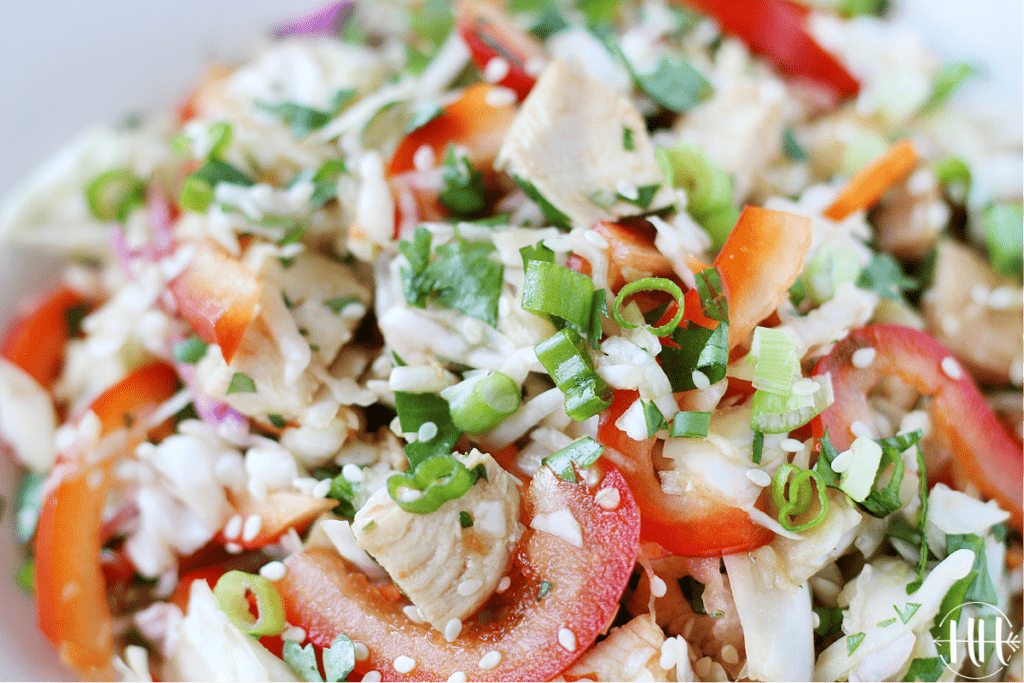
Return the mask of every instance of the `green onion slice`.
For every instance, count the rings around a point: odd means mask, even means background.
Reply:
[[[413,514],[428,514],[434,512],[447,502],[460,498],[470,490],[480,476],[475,468],[472,472],[461,462],[451,455],[436,455],[427,458],[421,462],[410,472],[394,475],[389,478],[387,484],[389,493],[401,509]],[[420,496],[407,497],[409,491],[420,492]]]
[[[670,435],[673,437],[702,438],[707,436],[711,413],[700,411],[679,411],[673,418]]]
[[[669,335],[677,328],[683,317],[685,310],[683,300],[683,293],[680,287],[667,278],[647,277],[627,284],[621,288],[612,306],[612,318],[621,326],[628,329],[637,328],[637,325],[629,322],[622,316],[621,308],[624,304],[625,298],[640,291],[661,291],[669,294],[676,300],[677,310],[675,315],[667,324],[657,327],[649,327],[651,333],[660,337]]]
[[[97,219],[106,221],[115,220],[124,222],[131,211],[145,203],[145,184],[130,167],[110,169],[97,177],[86,187],[86,198],[91,212]]]
[[[581,469],[585,469],[594,463],[604,453],[604,446],[588,436],[582,438],[542,459],[542,464],[548,467],[563,480],[572,483],[577,483],[574,465]]]
[[[270,580],[258,575],[249,574],[235,569],[222,575],[214,588],[214,594],[221,609],[236,627],[245,632],[255,636],[274,635],[280,634],[284,630],[285,624],[284,602]],[[258,617],[254,618],[251,613],[248,595],[255,596]]]
[[[804,395],[793,393],[787,396],[761,390],[755,391],[752,401],[751,428],[756,431],[773,434],[789,432],[806,424],[830,405],[834,400],[830,376],[826,375],[812,379],[819,385],[813,393]]]
[[[815,470],[804,470],[790,463],[786,463],[779,468],[772,481],[772,494],[774,502],[779,511],[779,522],[787,531],[800,532],[815,527],[823,521],[828,514],[829,502],[826,492],[826,486],[821,476]],[[794,524],[790,519],[808,512],[816,494],[820,505],[819,512],[815,517],[801,524]]]
[[[727,323],[729,322],[729,314],[728,299],[725,293],[720,271],[716,265],[696,273],[695,282],[704,315],[712,319]]]
[[[440,396],[449,402],[451,418],[455,425],[460,429],[471,434],[480,434],[488,431],[509,417],[518,409],[521,402],[521,393],[517,384],[506,374],[498,372],[489,375],[472,377],[442,391]]]
[[[747,357],[747,363],[755,368],[752,384],[756,389],[786,397],[789,396],[794,379],[800,375],[800,364],[795,345],[782,329],[755,327],[750,351]]]
[[[590,333],[594,300],[593,281],[587,276],[560,265],[543,260],[529,260],[526,264],[522,305],[523,309],[536,314],[552,315],[562,319],[578,330]]]
[[[582,338],[575,330],[566,327],[535,346],[535,351],[539,360],[548,372],[557,386],[565,395],[565,409],[568,416],[578,421],[584,420],[597,414],[612,404],[612,390],[597,373]]]

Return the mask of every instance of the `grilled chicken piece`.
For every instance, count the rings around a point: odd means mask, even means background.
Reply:
[[[643,119],[627,97],[602,82],[575,71],[561,62],[553,61],[542,74],[515,119],[495,162],[496,167],[530,184],[546,200],[569,219],[573,226],[588,228],[598,221],[609,221],[666,207],[674,201],[674,192],[663,186],[646,202],[632,203],[623,199],[646,187],[661,186],[663,177]]]
[[[662,668],[660,662],[662,645],[665,641],[664,633],[649,615],[641,615],[620,627],[613,629],[605,639],[594,646],[562,674],[572,681],[584,677],[596,681],[661,681],[676,680],[669,677],[670,672]]]
[[[924,297],[924,309],[928,332],[950,349],[978,379],[987,383],[1005,385],[1015,381],[1019,386],[1022,360],[1021,338],[1024,333],[1024,321],[1021,310],[1023,293],[1017,281],[996,274],[983,259],[966,246],[947,239],[938,245],[932,286]]]
[[[514,479],[489,456],[474,449],[466,456],[455,455],[471,470],[481,464],[485,465],[487,477],[481,477],[464,496],[447,502],[433,513],[417,514],[404,511],[392,498],[386,488],[375,493],[357,513],[352,525],[357,543],[381,564],[418,609],[422,618],[443,633],[450,619],[465,619],[484,604],[508,569],[512,554],[522,533],[519,522],[520,498]],[[459,517],[466,511],[472,519],[472,525],[464,528]]]
[[[924,258],[949,220],[950,212],[942,197],[942,189],[931,169],[921,169],[912,174],[906,182],[897,186],[881,205],[876,220],[879,250],[890,252],[903,259],[918,260]]]

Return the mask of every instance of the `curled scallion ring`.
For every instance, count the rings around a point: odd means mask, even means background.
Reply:
[[[773,500],[779,511],[779,522],[787,531],[800,532],[815,527],[825,519],[829,509],[829,502],[824,481],[818,472],[811,470],[805,470],[787,462],[779,468],[772,481],[772,494]],[[819,514],[811,520],[799,525],[793,525],[789,518],[807,512],[814,500],[815,488],[820,506]]]
[[[680,287],[670,280],[663,278],[648,277],[626,284],[619,292],[612,307],[612,318],[621,326],[628,329],[632,329],[638,326],[625,320],[620,310],[626,297],[641,291],[660,291],[670,294],[676,301],[678,307],[675,315],[667,324],[657,327],[650,327],[651,333],[659,337],[671,334],[678,326],[684,314],[683,292]]]
[[[285,626],[285,614],[283,600],[271,582],[262,576],[250,574],[235,569],[221,576],[214,589],[214,594],[221,609],[240,630],[255,636],[276,635],[281,633]],[[249,593],[255,595],[258,617],[254,618],[250,612]]]

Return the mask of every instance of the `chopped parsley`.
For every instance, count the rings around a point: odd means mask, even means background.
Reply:
[[[857,286],[875,292],[886,299],[897,300],[903,297],[903,291],[915,291],[920,287],[918,282],[904,274],[898,261],[887,253],[879,253],[874,256],[871,261],[860,274],[856,282]]]
[[[277,414],[268,414],[267,418],[271,425],[278,429],[282,429],[286,426],[287,422],[281,415]]]
[[[256,387],[254,381],[245,374],[235,372],[226,391],[226,395],[237,393],[256,393]]]
[[[432,438],[422,441],[416,441],[406,444],[405,449],[411,468],[415,468],[420,462],[433,455],[449,455],[462,433],[453,423],[448,402],[436,394],[400,392],[395,392],[395,405],[403,433],[418,432],[425,423],[433,423],[437,430]]]
[[[179,205],[184,208],[199,213],[205,213],[215,198],[215,189],[218,184],[225,183],[250,187],[256,182],[246,174],[233,166],[219,159],[209,159],[206,164],[191,174],[185,179],[179,199]]]
[[[474,522],[472,515],[466,511],[460,511],[459,515],[460,523],[461,528],[469,528],[473,526]]]

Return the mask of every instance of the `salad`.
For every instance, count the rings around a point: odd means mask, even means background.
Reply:
[[[0,212],[2,238],[51,250],[66,260],[59,284],[36,295],[0,342],[0,444],[22,469],[16,496],[5,505],[26,557],[15,581],[35,598],[39,627],[66,666],[90,680],[952,680],[956,677],[1021,680],[1022,504],[1022,147],[1019,120],[1004,124],[955,107],[947,99],[975,73],[969,64],[943,64],[885,16],[888,3],[772,0],[605,2],[341,2],[282,25],[248,62],[214,66],[175,109],[89,130],[7,199]]]

